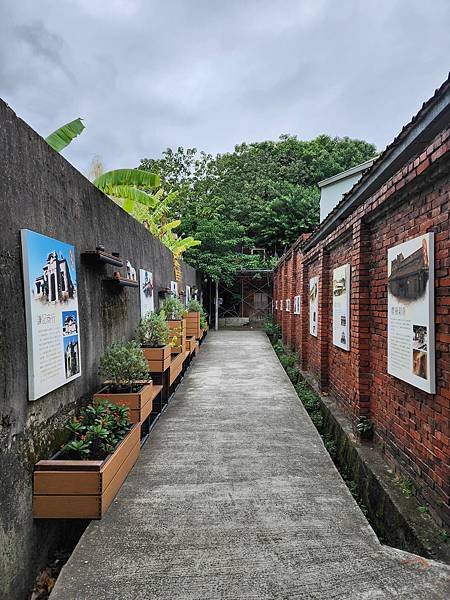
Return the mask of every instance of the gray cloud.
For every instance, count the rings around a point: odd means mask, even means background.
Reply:
[[[100,155],[108,168],[136,165],[141,157],[158,155],[166,146],[195,146],[213,153],[231,150],[237,142],[276,138],[286,131],[307,139],[321,133],[365,138],[382,150],[447,76],[450,39],[447,32],[450,15],[449,0],[436,0],[427,4],[419,0],[380,0],[374,3],[357,0],[227,0],[68,0],[59,3],[54,0],[3,0],[0,9],[0,96],[42,136],[77,116],[84,117],[87,129],[63,154],[85,173],[93,155]]]

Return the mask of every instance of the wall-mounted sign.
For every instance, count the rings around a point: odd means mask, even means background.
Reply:
[[[286,299],[286,312],[290,312],[290,303],[291,303],[290,299]]]
[[[186,285],[185,288],[185,305],[187,306],[191,298],[191,287],[188,285]]]
[[[319,291],[318,287],[319,283],[319,277],[315,276],[310,279],[309,284],[309,303],[310,313],[309,317],[310,323],[310,334],[316,337],[318,336],[318,297]]]
[[[301,302],[301,296],[299,295],[295,296],[294,297],[294,314],[300,314]]]
[[[71,245],[29,230],[21,230],[27,334],[29,400],[35,400],[81,375],[81,361],[79,331],[78,288],[75,258],[75,247]]]
[[[283,311],[283,301],[284,300],[280,299],[280,311]]]
[[[429,393],[435,393],[435,352],[434,329],[434,233],[428,233],[391,248],[388,251],[388,373],[411,384]]]
[[[349,329],[350,311],[350,281],[351,269],[350,264],[346,264],[333,270],[333,285],[332,289],[333,297],[333,344],[347,351],[350,349]]]
[[[278,310],[278,300],[276,300],[275,303],[275,310]]]
[[[154,312],[154,295],[153,276],[152,272],[143,269],[139,269],[140,304],[141,316],[142,318],[149,312]]]
[[[170,284],[171,293],[172,297],[178,297],[178,285],[176,281],[171,281]]]

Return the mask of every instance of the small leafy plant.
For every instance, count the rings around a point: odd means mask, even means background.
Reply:
[[[198,312],[202,314],[204,313],[203,308],[200,302],[197,300],[193,298],[194,299],[190,299],[187,305],[187,310],[190,312]]]
[[[372,439],[373,435],[374,427],[373,423],[370,418],[365,416],[361,416],[358,420],[356,428],[359,433],[361,438],[367,440]]]
[[[207,326],[207,319],[205,314],[201,313],[200,316],[200,327],[201,329],[205,329]]]
[[[167,320],[181,320],[185,312],[185,307],[179,299],[175,297],[172,297],[165,299],[159,312],[164,312]]]
[[[276,323],[272,317],[269,317],[265,320],[264,325],[264,330],[267,335],[274,341],[278,340],[281,336],[281,327]]]
[[[148,364],[142,350],[136,341],[131,341],[127,343],[118,343],[114,344],[107,349],[101,359],[99,373],[104,379],[112,382],[113,391],[133,390],[137,386],[132,384],[138,381],[149,379],[148,370]]]
[[[78,417],[73,417],[66,423],[65,429],[71,433],[71,438],[62,448],[62,454],[69,459],[103,460],[128,433],[130,426],[128,415],[128,408],[124,406],[117,406],[107,401],[103,400],[84,408]]]
[[[165,312],[162,310],[158,313],[147,313],[140,321],[136,333],[136,340],[143,346],[147,346],[153,348],[157,348],[162,347],[168,344],[169,336],[169,327],[167,323]]]

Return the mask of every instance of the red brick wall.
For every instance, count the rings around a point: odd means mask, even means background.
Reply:
[[[429,505],[435,517],[449,524],[450,473],[449,460],[450,374],[450,265],[449,180],[450,132],[450,128],[438,135],[424,152],[410,161],[375,193],[351,214],[326,238],[304,253],[301,245],[280,263],[275,274],[275,286],[278,290],[284,280],[283,300],[286,296],[289,277],[294,280],[289,289],[291,300],[290,320],[283,312],[283,339],[290,342],[298,351],[303,368],[315,376],[323,390],[328,390],[356,424],[358,416],[367,415],[374,421],[376,439],[394,467],[414,481],[418,497]],[[390,247],[431,231],[435,232],[435,280],[436,364],[437,394],[429,394],[387,374],[387,251]],[[351,335],[350,352],[334,347],[332,339],[332,296],[331,285],[333,269],[345,263],[352,264],[350,329]],[[319,338],[309,335],[309,278],[319,275]],[[293,297],[298,289],[302,296],[301,317],[293,316]]]

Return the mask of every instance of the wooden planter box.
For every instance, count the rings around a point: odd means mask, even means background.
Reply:
[[[174,383],[178,376],[181,374],[185,357],[185,352],[183,352],[173,356],[172,361],[170,366],[169,383],[170,387]]]
[[[197,349],[198,347],[198,341],[194,338],[196,337],[189,337],[191,338],[187,338],[186,342],[187,346],[187,350],[191,356]]]
[[[200,312],[188,312],[186,319],[186,336],[190,337],[191,335],[197,339],[201,337],[200,318]]]
[[[134,424],[125,438],[119,443],[114,452],[102,461],[90,460],[41,460],[35,466],[33,481],[33,516],[37,519],[100,519],[106,512],[117,493],[137,459],[140,451],[140,424]]]
[[[94,395],[94,401],[100,399],[105,399],[116,405],[123,405],[129,408],[128,414],[129,418],[132,423],[142,423],[149,416],[152,411],[153,404],[153,400],[159,392],[161,388],[160,386],[155,386],[151,383],[144,383],[140,391],[133,393],[112,393],[108,392],[108,387],[104,388]]]
[[[150,373],[162,373],[167,370],[170,366],[171,360],[171,348],[169,344],[165,346],[160,348],[152,348],[143,346],[141,347],[147,360]]]
[[[174,354],[184,353],[185,349],[186,333],[186,318],[181,320],[171,320],[167,321],[169,326],[170,334],[170,340],[175,336],[177,337],[177,341],[176,345],[171,347],[171,353]]]

